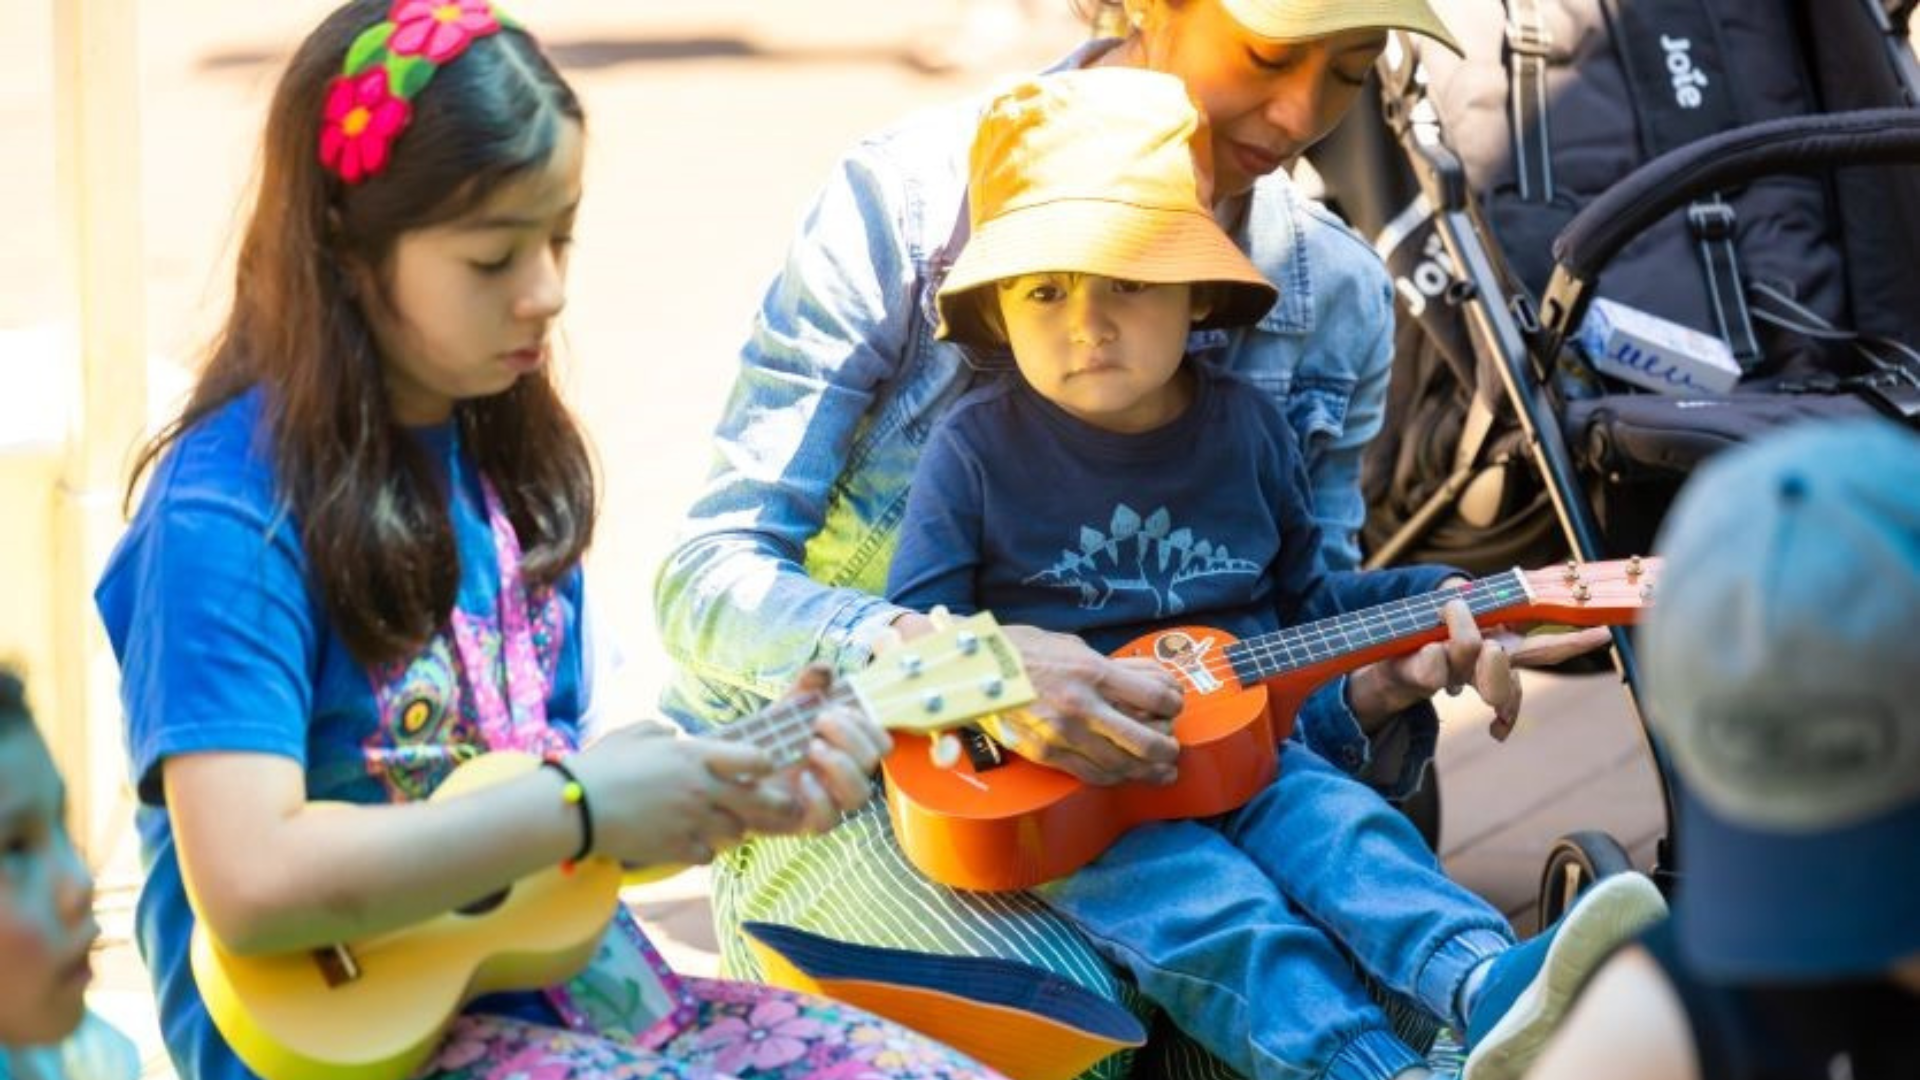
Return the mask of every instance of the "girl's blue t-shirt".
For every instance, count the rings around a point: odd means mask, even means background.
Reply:
[[[332,627],[309,578],[296,522],[279,502],[257,389],[196,423],[168,452],[95,590],[96,603],[118,661],[131,771],[141,800],[137,815],[147,875],[135,915],[139,942],[156,987],[163,1034],[179,1074],[202,1080],[238,1080],[251,1076],[213,1027],[189,969],[192,922],[164,803],[160,764],[171,755],[211,751],[266,753],[291,758],[304,768],[310,800],[386,803],[426,798],[461,759],[484,747],[477,720],[461,692],[458,653],[444,630],[411,660],[370,669],[355,661]],[[492,668],[500,648],[499,573],[478,474],[450,424],[412,432],[434,461],[443,463],[461,575],[454,618],[467,620]],[[577,568],[531,611],[537,657],[548,684],[548,722],[575,742],[586,702],[580,643],[582,576]],[[539,999],[526,995],[486,1001],[488,1010],[545,1018]]]

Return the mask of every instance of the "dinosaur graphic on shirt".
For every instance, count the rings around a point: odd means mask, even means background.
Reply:
[[[1218,575],[1256,578],[1262,569],[1257,562],[1232,556],[1226,546],[1195,538],[1190,528],[1173,529],[1170,514],[1163,506],[1144,517],[1124,503],[1116,505],[1106,532],[1086,525],[1080,527],[1078,551],[1067,549],[1053,565],[1023,580],[1025,584],[1076,591],[1083,610],[1102,610],[1117,593],[1145,593],[1153,599],[1155,618],[1181,614],[1187,607],[1178,590],[1183,584]]]

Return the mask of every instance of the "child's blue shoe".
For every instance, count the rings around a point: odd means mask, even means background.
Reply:
[[[1607,877],[1589,888],[1551,928],[1493,959],[1472,1008],[1466,1035],[1468,1053],[1461,1080],[1517,1080],[1535,1059],[1588,977],[1613,951],[1667,914],[1667,906],[1657,887],[1642,874],[1624,873]]]

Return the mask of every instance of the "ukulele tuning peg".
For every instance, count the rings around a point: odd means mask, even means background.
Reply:
[[[962,655],[971,656],[978,652],[980,645],[979,637],[972,632],[963,630],[956,635],[955,642],[957,647]]]
[[[1579,565],[1577,560],[1571,558],[1566,561],[1562,576],[1564,581],[1570,584],[1579,581]]]
[[[1644,572],[1644,565],[1640,556],[1634,555],[1628,561],[1626,569],[1626,573],[1629,579],[1639,578]]]
[[[909,677],[916,677],[921,674],[924,666],[922,658],[916,654],[909,653],[900,657],[899,666],[902,672]]]
[[[936,631],[943,631],[952,626],[955,620],[947,607],[943,605],[937,605],[927,614]]]
[[[1654,586],[1652,582],[1648,582],[1641,585],[1639,595],[1642,600],[1651,600],[1654,595]]]
[[[951,733],[943,732],[931,739],[928,747],[929,759],[935,767],[945,770],[954,768],[959,762],[963,749],[960,739]]]
[[[982,680],[981,691],[988,699],[997,699],[1004,693],[1005,687],[1004,680],[997,676],[992,676]]]
[[[1572,595],[1576,601],[1584,602],[1590,599],[1591,595],[1591,591],[1589,587],[1586,583],[1582,582],[1576,584],[1572,590]]]
[[[923,707],[928,714],[937,714],[945,708],[945,702],[943,696],[937,692],[929,692],[922,699]]]

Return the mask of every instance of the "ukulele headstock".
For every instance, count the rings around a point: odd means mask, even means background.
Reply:
[[[1637,621],[1640,612],[1652,607],[1664,561],[1658,556],[1636,556],[1626,559],[1582,563],[1571,559],[1559,566],[1523,572],[1530,595],[1529,610],[1538,620],[1585,626],[1618,625]]]
[[[858,698],[877,722],[891,729],[931,734],[993,712],[1021,707],[1036,697],[1014,646],[1006,638],[991,613],[983,612],[964,618],[950,619],[937,631],[885,649],[867,669],[847,677]]]

